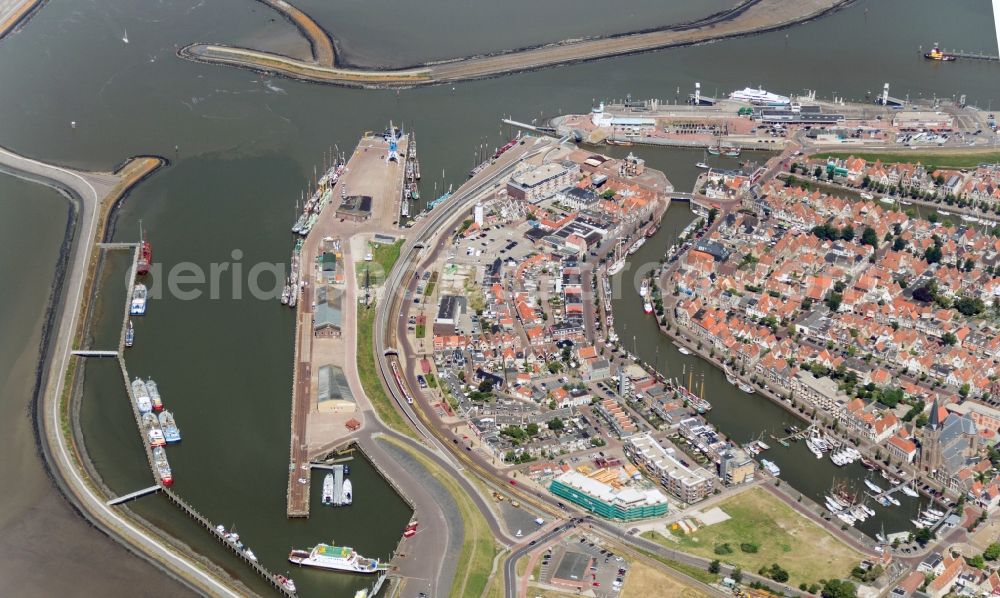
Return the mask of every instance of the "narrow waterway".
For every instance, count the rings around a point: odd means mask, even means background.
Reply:
[[[683,99],[697,81],[712,96],[758,83],[781,94],[816,88],[821,96],[861,97],[889,80],[894,96],[967,93],[971,102],[1000,104],[995,63],[928,64],[917,56],[917,46],[934,43],[990,51],[995,41],[987,0],[947,3],[930,0],[863,0],[828,18],[771,34],[449,86],[399,91],[353,90],[307,84],[179,60],[175,48],[195,40],[247,45],[265,40],[271,49],[303,51],[291,25],[256,1],[224,0],[134,4],[123,0],[49,0],[22,31],[0,42],[0,144],[36,158],[91,169],[110,169],[130,154],[158,153],[173,162],[130,194],[119,217],[116,239],[135,240],[140,218],[154,245],[154,258],[166,271],[183,262],[230,265],[214,300],[206,284],[198,300],[152,299],[127,362],[135,375],[155,376],[185,435],[184,445],[169,450],[180,493],[213,520],[235,526],[268,567],[284,571],[288,549],[332,539],[379,557],[395,542],[409,510],[358,463],[357,503],[350,510],[321,510],[306,522],[285,520],[292,317],[276,302],[250,299],[247,276],[254,263],[288,261],[295,200],[331,146],[350,153],[362,132],[384,128],[390,118],[417,132],[425,200],[464,180],[480,143],[496,148],[509,134],[499,123],[502,114],[525,120],[588,110],[595,99],[624,97]],[[688,19],[726,3],[642,2],[623,13],[597,19],[583,5],[562,1],[542,8],[518,1],[519,14],[484,20],[479,8],[459,10],[453,1],[428,6],[348,2],[327,7],[305,0],[327,28],[344,37],[351,57],[388,66],[490,50],[508,38],[527,43]],[[44,506],[62,502],[38,480],[6,485],[3,493],[23,516],[19,533],[5,535],[31,578],[80,590],[109,578],[113,587],[155,587],[157,575],[64,511],[65,525]],[[20,367],[22,384],[31,370],[31,331],[37,331],[54,260],[66,212],[64,203],[50,200],[42,211],[25,211],[20,202],[0,201],[0,225],[5,225],[6,301],[24,301],[26,289],[36,289],[21,309],[1,308],[0,368]],[[81,426],[98,470],[116,492],[147,486],[150,479],[117,373],[98,362],[87,372]],[[722,376],[693,359],[685,361],[641,317],[635,295],[619,299],[624,339],[636,335],[639,354],[652,361],[658,355],[671,376],[685,363],[705,370],[713,421],[740,441],[755,433],[730,427],[756,418],[756,432],[778,428],[784,416],[761,397],[746,397],[727,386]],[[136,503],[136,510],[251,585],[255,577],[157,496]],[[798,447],[772,454],[796,488],[824,490],[835,472],[801,458]],[[636,148],[683,190],[691,183],[700,154]],[[364,583],[350,576],[293,571],[305,595],[345,592]],[[655,260],[690,217],[684,205],[673,206],[659,235],[634,257]],[[21,477],[34,441],[23,432],[4,436],[5,453]],[[114,338],[120,307],[108,303],[106,315],[95,322],[95,344]],[[3,413],[22,413],[25,393],[5,388]],[[242,299],[234,299],[231,267],[242,262]],[[109,268],[106,292],[119,294],[123,283]],[[104,554],[120,555],[115,565],[89,559]],[[113,594],[100,585],[89,593]]]
[[[782,469],[780,477],[804,495],[821,504],[834,484],[845,484],[861,494],[868,490],[862,481],[872,474],[857,463],[838,468],[827,458],[818,461],[803,442],[793,442],[786,449],[770,436],[785,437],[784,427],[794,424],[804,427],[801,420],[761,394],[748,395],[728,383],[722,370],[698,357],[682,355],[672,341],[656,327],[642,309],[642,301],[637,292],[639,277],[656,265],[686,226],[696,218],[688,203],[674,202],[663,219],[660,231],[629,259],[627,268],[618,275],[621,293],[613,302],[616,329],[624,346],[668,377],[678,379],[687,386],[690,380],[697,393],[704,383],[704,396],[713,406],[706,419],[736,443],[742,444],[760,437],[772,448],[760,456],[775,462]],[[703,157],[700,151],[676,149],[669,150],[635,147],[630,149],[645,158],[649,166],[665,170],[677,191],[691,191],[698,171],[693,165]],[[879,533],[883,526],[887,533],[913,529],[909,520],[915,516],[923,499],[913,499],[897,493],[900,507],[881,507],[869,499],[869,505],[876,510],[876,515],[858,526],[870,536]],[[765,160],[765,154],[746,153],[742,159]],[[878,475],[872,481],[884,489],[889,484]],[[716,157],[712,166],[733,166]]]

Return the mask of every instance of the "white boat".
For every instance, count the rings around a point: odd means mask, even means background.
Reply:
[[[352,504],[353,500],[353,496],[352,485],[350,479],[344,479],[343,483],[342,492],[342,505],[348,505]]]
[[[628,251],[628,254],[631,255],[635,253],[644,245],[646,241],[645,237],[641,237],[636,240],[634,244],[632,245]]]
[[[299,550],[292,550],[289,556],[289,561],[298,565],[359,573],[374,573],[387,568],[376,559],[366,558],[359,555],[351,548],[324,544],[319,544],[309,551]]]
[[[887,495],[886,498],[893,506],[900,506],[901,503],[900,503],[898,499],[891,495]]]
[[[737,101],[747,102],[754,105],[775,106],[789,105],[791,102],[789,97],[765,91],[760,87],[756,89],[747,87],[742,90],[733,91],[730,95],[730,99]]]
[[[920,521],[916,519],[911,519],[911,523],[915,524],[913,525],[919,528],[923,528],[928,527],[927,525]]]
[[[515,535],[515,537],[522,537],[523,535],[522,530],[520,529],[518,529]]]
[[[623,267],[624,269],[625,261],[623,260],[619,260],[608,266],[607,271],[608,275],[614,275],[622,271]]]
[[[912,498],[916,498],[919,497],[919,493],[914,489],[908,485],[902,487],[901,490],[903,493],[905,495]]]
[[[127,33],[127,28],[123,27],[123,34],[122,41],[126,44],[130,43],[129,42],[129,41]]]
[[[871,193],[867,192],[863,192],[859,194],[861,198],[866,200],[870,200],[874,199],[874,197]]]
[[[839,512],[841,513],[837,513],[837,517],[843,521],[848,525],[854,526],[855,520],[850,514],[843,512]]]
[[[936,212],[941,215],[946,216],[952,216],[953,214],[944,210],[938,209],[937,208]]]
[[[969,222],[973,222],[977,223],[981,220],[980,219],[974,216],[968,215],[963,215],[959,218],[964,221]]]
[[[737,383],[737,387],[743,392],[749,394],[753,394],[757,391],[749,384],[741,380]]]
[[[944,517],[945,513],[939,510],[938,510],[931,508],[926,508],[924,512],[931,515],[935,516],[939,518]]]
[[[334,487],[334,477],[332,473],[329,473],[325,475],[322,488],[322,504],[327,505],[332,505],[333,501]]]
[[[244,552],[244,554],[247,558],[248,559],[252,561],[256,561],[258,560],[255,554],[252,550],[248,548]]]
[[[823,451],[815,444],[813,438],[806,438],[806,444],[810,451],[815,455],[817,459],[822,459],[823,455]]]
[[[147,297],[147,289],[144,284],[138,283],[134,287],[130,304],[130,315],[144,315],[146,311]]]
[[[891,205],[895,203],[895,200],[887,196],[880,196],[879,201],[886,204]]]
[[[644,279],[641,284],[639,291],[640,297],[646,297],[649,290],[649,286],[648,281]]]
[[[709,169],[710,167],[707,163],[703,162],[698,162],[697,164],[696,162],[696,167],[700,169]]]
[[[644,301],[643,306],[643,310],[645,314],[652,314],[654,310],[652,305],[648,298]]]
[[[880,494],[884,492],[882,488],[875,484],[869,479],[865,479],[864,482],[867,487],[873,491]]]
[[[132,392],[136,406],[140,414],[151,413],[153,408],[151,400],[145,382],[138,378],[137,378],[131,383],[132,387]]]
[[[772,475],[776,477],[780,475],[780,468],[774,463],[766,459],[761,459],[761,463],[768,472]]]

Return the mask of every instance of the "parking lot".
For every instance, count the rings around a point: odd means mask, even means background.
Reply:
[[[533,251],[534,247],[523,237],[523,227],[528,225],[523,225],[515,228],[507,227],[492,227],[456,241],[452,262],[464,264],[488,264],[498,258],[520,260]]]
[[[541,583],[571,590],[578,588],[582,591],[592,590],[597,598],[610,598],[618,595],[628,573],[629,564],[623,558],[609,551],[590,538],[574,534],[548,549],[542,556],[539,577]]]

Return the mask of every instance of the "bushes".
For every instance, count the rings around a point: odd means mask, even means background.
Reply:
[[[757,553],[759,550],[759,545],[751,542],[741,543],[740,546],[741,551],[745,553]]]
[[[733,551],[729,543],[720,544],[715,546],[714,551],[716,555],[722,555],[731,554]]]
[[[790,574],[776,563],[775,563],[768,567],[762,567],[757,573],[780,583],[787,582]]]

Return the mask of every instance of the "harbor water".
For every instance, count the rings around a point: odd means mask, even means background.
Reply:
[[[498,147],[510,134],[498,121],[505,114],[523,121],[588,110],[596,98],[657,97],[669,102],[687,96],[696,80],[710,96],[757,83],[782,94],[815,88],[820,95],[860,99],[889,80],[895,97],[963,94],[983,107],[1000,102],[996,65],[985,62],[927,63],[919,58],[917,44],[996,50],[988,0],[948,3],[919,0],[860,1],[831,16],[787,31],[468,83],[409,90],[356,90],[313,85],[177,59],[176,48],[189,42],[260,43],[294,52],[304,48],[291,25],[259,3],[237,0],[144,3],[51,0],[18,32],[0,45],[0,145],[33,157],[81,168],[109,170],[129,155],[154,153],[172,161],[125,199],[114,238],[135,241],[140,218],[154,248],[154,261],[167,271],[181,263],[230,265],[214,296],[206,283],[199,298],[183,299],[170,291],[150,301],[148,315],[136,322],[136,344],[126,359],[133,375],[154,376],[185,437],[182,445],[168,448],[178,493],[213,521],[235,527],[267,567],[283,573],[288,549],[333,540],[369,556],[387,557],[409,515],[407,506],[359,459],[351,469],[357,500],[350,509],[314,509],[310,520],[285,519],[293,319],[276,301],[258,301],[249,294],[248,270],[256,263],[288,260],[295,202],[331,146],[349,153],[363,131],[383,129],[389,119],[417,132],[423,176],[420,205],[464,180],[479,146]],[[303,3],[333,34],[343,35],[349,58],[360,63],[392,65],[493,50],[510,38],[522,45],[642,24],[684,21],[718,9],[726,3],[644,2],[601,24],[566,0],[546,19],[535,19],[533,5],[504,16],[532,23],[532,28],[502,27],[442,2],[425,13],[400,3],[331,5],[310,0]],[[48,190],[30,191],[0,176],[0,214],[8,288],[1,300],[0,371],[18,369],[2,396],[4,413],[25,413],[42,313],[65,220],[65,203]],[[61,591],[62,577],[109,596],[92,571],[113,571],[114,587],[153,587],[162,577],[74,518],[40,471],[28,416],[5,419],[15,432],[4,435],[3,465],[28,482],[5,486],[0,503],[23,515],[18,549],[37,555],[53,540],[74,550],[48,557],[47,568],[59,567],[65,577],[33,572],[43,594]],[[87,372],[80,418],[86,445],[100,475],[115,492],[126,493],[149,485],[150,477],[119,376],[110,363],[94,362]],[[715,406],[709,418],[737,441],[783,427],[789,416],[760,397],[749,397],[727,385],[722,374],[692,358],[680,357],[652,326],[639,326],[636,296],[619,298],[623,339],[636,335],[637,351],[650,361],[658,356],[671,376],[685,363],[705,373],[706,394]],[[150,496],[131,507],[256,590],[265,591],[250,571],[160,496]],[[802,446],[770,451],[789,482],[810,497],[829,488],[832,478],[862,473],[815,462]],[[634,148],[685,191],[701,152]],[[364,580],[332,573],[292,570],[304,596],[341,592],[364,585]],[[679,203],[669,210],[662,231],[633,258],[654,261],[692,215]],[[94,330],[95,344],[113,338],[121,321],[120,306],[103,303]],[[106,296],[121,297],[123,280],[112,264],[102,282]],[[885,531],[902,527],[904,508],[897,508]],[[384,33],[369,36],[366,29],[374,20]],[[232,264],[244,264],[234,286]],[[120,41],[126,26],[130,43]]]

